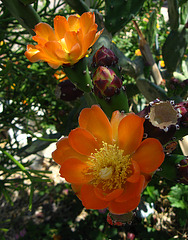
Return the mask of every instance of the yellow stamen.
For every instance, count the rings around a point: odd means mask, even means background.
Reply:
[[[91,156],[89,159],[91,165],[89,169],[86,174],[91,174],[93,175],[93,179],[91,183],[95,186],[99,185],[99,183],[103,190],[109,190],[121,188],[124,183],[125,183],[127,178],[131,173],[132,172],[130,167],[131,163],[131,159],[130,155],[124,155],[124,150],[119,149],[119,147],[115,144],[113,145],[103,142],[103,147],[102,147],[94,153],[93,152]]]

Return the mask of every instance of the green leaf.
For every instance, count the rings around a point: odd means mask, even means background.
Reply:
[[[186,185],[176,184],[175,186],[171,187],[171,190],[169,194],[168,198],[171,203],[172,206],[175,207],[183,209],[187,209],[188,205],[187,200],[188,202],[188,185]]]

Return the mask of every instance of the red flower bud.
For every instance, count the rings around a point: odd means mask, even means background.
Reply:
[[[178,110],[182,117],[180,119],[180,124],[181,124],[186,127],[188,127],[188,101],[183,101],[185,102],[182,102],[176,105],[176,109]]]
[[[93,57],[93,65],[98,67],[99,66],[109,66],[114,65],[118,63],[118,59],[113,52],[113,51],[103,46],[98,50],[97,51]]]
[[[103,96],[106,97],[111,97],[116,93],[118,92],[122,85],[122,80],[116,75],[114,71],[106,67],[105,67],[102,66],[98,67],[94,74],[93,78],[94,90],[95,94],[99,97],[102,98]]]

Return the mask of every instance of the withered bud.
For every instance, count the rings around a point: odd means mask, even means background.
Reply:
[[[118,59],[112,50],[109,49],[103,46],[101,48],[97,50],[97,51],[93,57],[93,65],[97,67],[100,66],[107,66],[116,65],[118,63]]]
[[[98,67],[93,76],[94,93],[100,98],[105,97],[111,97],[115,94],[119,92],[117,91],[121,88],[122,84],[122,81],[115,73],[112,69],[105,67],[102,66]]]
[[[82,96],[83,95],[83,91],[79,90],[81,89],[76,88],[76,86],[68,79],[66,80],[65,80],[61,82],[56,86],[55,93],[57,99],[61,99],[65,101],[73,101],[77,99],[77,98]]]
[[[177,111],[174,108],[169,101],[164,102],[162,101],[155,103],[152,105],[148,114],[149,116],[149,120],[152,124],[154,126],[164,130],[164,131],[171,125],[176,125],[178,121]]]
[[[177,110],[174,105],[175,105],[173,101],[161,101],[157,99],[152,102],[150,102],[150,105],[140,112],[137,114],[141,117],[145,117],[144,128],[144,133],[146,133],[148,137],[152,137],[156,138],[163,144],[165,144],[171,140],[175,133],[178,128],[179,130],[179,125],[178,125],[181,114]]]
[[[107,216],[107,221],[110,225],[115,226],[122,226],[127,223],[130,224],[128,223],[132,222],[133,219],[135,215],[132,211],[124,214],[116,215],[118,214],[113,214],[109,212]]]

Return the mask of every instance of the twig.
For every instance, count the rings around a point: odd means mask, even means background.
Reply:
[[[151,69],[153,78],[154,78],[155,84],[160,85],[160,84],[162,81],[162,77],[160,72],[157,66],[157,65],[154,60],[149,46],[143,34],[139,28],[139,27],[136,21],[134,20],[132,20],[133,23],[135,27],[140,38],[140,42],[139,45],[141,52],[143,56],[146,60],[149,65],[151,65]]]

